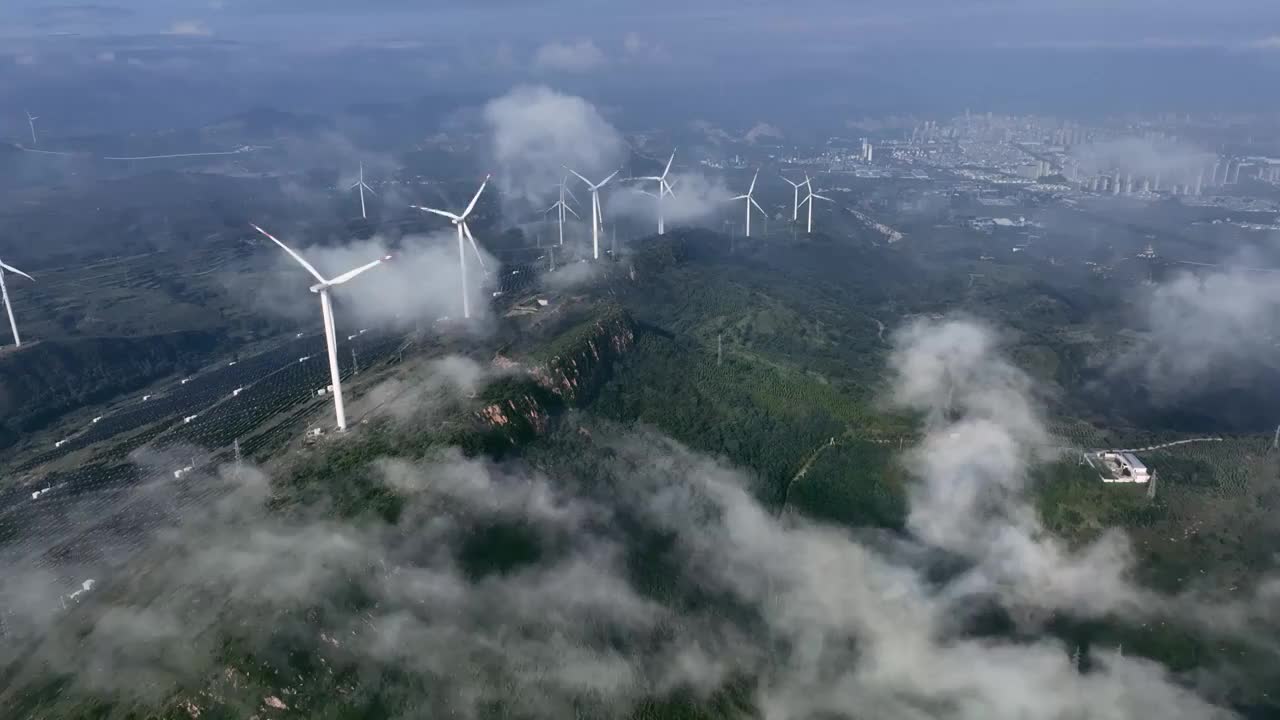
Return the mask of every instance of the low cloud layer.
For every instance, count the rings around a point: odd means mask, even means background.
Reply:
[[[430,322],[442,317],[461,318],[461,288],[456,231],[444,230],[433,234],[404,236],[395,245],[379,235],[367,240],[354,240],[339,246],[301,246],[288,236],[281,237],[328,278],[389,255],[391,259],[331,291],[338,328],[408,327],[419,321]],[[299,265],[264,238],[264,253],[274,253],[274,259],[263,259],[274,263],[282,277],[296,276],[297,283],[284,282],[250,287],[231,287],[232,292],[245,292],[264,311],[319,323],[320,311],[317,296],[307,290],[315,280]],[[469,300],[472,318],[488,315],[490,290],[484,268],[495,274],[500,267],[497,260],[480,248],[481,265],[471,244],[465,245]]]
[[[486,104],[483,115],[490,134],[491,153],[495,167],[495,181],[508,201],[522,206],[517,211],[541,210],[558,198],[557,186],[567,174],[566,166],[594,181],[602,180],[610,173],[620,168],[625,158],[626,145],[620,133],[587,101],[579,97],[563,94],[542,86],[520,87]],[[580,181],[569,176],[576,188]],[[585,203],[589,199],[579,194]]]
[[[1045,454],[1051,442],[1029,377],[1000,354],[998,333],[976,321],[953,321],[941,323],[918,322],[898,331],[890,366],[895,378],[893,400],[897,406],[926,415],[926,436],[908,455],[907,463],[919,480],[912,493],[908,527],[930,544],[975,561],[974,571],[962,584],[966,592],[1000,594],[1014,604],[1036,609],[1064,610],[1093,615],[1128,614],[1137,610],[1143,595],[1127,579],[1133,559],[1125,537],[1110,533],[1095,543],[1072,552],[1045,531],[1028,497],[1032,463],[1053,458]]]
[[[1140,311],[1147,331],[1140,341],[1119,363],[1120,370],[1140,369],[1142,376],[1158,394],[1167,397],[1212,381],[1228,381],[1257,367],[1258,359],[1272,356],[1280,330],[1280,285],[1273,274],[1241,271],[1214,272],[1202,274],[1181,273],[1156,287],[1144,300]]]
[[[733,195],[720,178],[693,172],[684,172],[674,169],[669,177],[674,194],[663,197],[661,203],[666,226],[698,224],[708,220],[729,208],[729,203]],[[656,193],[657,181],[637,181],[625,189],[612,193],[606,204],[606,212],[612,217],[622,217],[656,224],[659,210],[658,199],[639,190]]]
[[[1039,632],[1015,638],[971,635],[964,626],[979,598],[994,597],[1011,606],[1097,615],[1131,610],[1123,543],[1111,539],[1071,552],[1044,535],[1025,496],[1028,469],[1046,436],[1031,382],[1002,356],[999,334],[980,323],[965,319],[911,324],[893,337],[891,404],[923,415],[924,436],[904,461],[914,476],[909,526],[916,539],[862,536],[790,515],[779,517],[756,501],[745,473],[650,432],[581,421],[592,433],[569,432],[577,471],[469,459],[449,449],[419,460],[383,458],[362,472],[405,498],[398,526],[338,521],[311,507],[281,514],[264,509],[272,487],[257,471],[202,476],[200,487],[221,489],[127,573],[109,579],[63,624],[11,611],[7,621],[16,639],[37,643],[24,662],[56,667],[72,681],[65,691],[178,698],[203,709],[211,693],[171,688],[208,688],[234,699],[237,674],[220,654],[227,636],[237,649],[270,659],[286,648],[304,648],[326,677],[359,678],[361,692],[393,692],[404,715],[443,714],[466,718],[519,713],[537,717],[628,716],[647,698],[679,690],[698,700],[737,686],[737,700],[762,718],[855,717],[979,720],[1162,718],[1181,720],[1234,717],[1191,690],[1158,664],[1095,647],[1087,673],[1072,663],[1072,648]],[[350,696],[313,697],[286,694],[294,679],[280,676],[274,694],[303,714]],[[968,570],[940,579],[921,557],[939,552],[963,557]],[[49,580],[5,568],[5,578],[21,578],[29,609]],[[465,362],[436,372],[463,387],[482,374]],[[5,705],[22,697],[0,689]]]
[[[581,73],[594,70],[604,65],[606,61],[603,51],[590,39],[581,39],[571,42],[552,42],[538,48],[533,59],[534,64],[538,69],[548,71],[560,71],[574,73]]]
[[[1216,158],[1213,154],[1182,142],[1133,137],[1095,142],[1073,148],[1070,157],[1078,166],[1081,174],[1088,175],[1114,172],[1153,179],[1160,175],[1163,184],[1174,182],[1193,182],[1199,172],[1204,171],[1206,182]]]

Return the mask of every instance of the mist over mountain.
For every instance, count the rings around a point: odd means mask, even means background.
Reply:
[[[1245,720],[1279,717],[1280,470],[1280,109],[1280,5],[1262,0],[1045,0],[775,1],[409,0],[141,0],[82,3],[12,0],[0,6],[0,669],[0,718],[569,718],[769,720]]]

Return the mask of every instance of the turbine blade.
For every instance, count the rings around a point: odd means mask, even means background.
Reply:
[[[568,204],[564,205],[564,209],[575,217],[581,220],[581,218]]]
[[[759,174],[759,170],[757,170],[754,176],[748,191],[747,195],[749,196],[753,193]]]
[[[460,220],[459,216],[446,211],[416,205],[412,205],[409,207],[425,212],[434,214],[456,221]]]
[[[831,198],[817,194],[812,194],[812,197],[817,199],[826,201],[831,202],[835,202]]]
[[[663,185],[666,193],[674,198],[674,184],[679,181],[679,177],[670,182],[663,180]]]
[[[491,176],[487,175],[473,198],[465,210],[460,217],[464,219],[469,216],[476,205]]]
[[[758,204],[753,198],[749,198],[750,204],[754,206],[761,214],[767,217],[768,213],[760,206]]]
[[[321,283],[327,283],[328,281],[308,262],[303,257],[276,238],[255,224],[250,224],[253,228],[276,244],[280,247],[300,264]]]
[[[796,188],[800,187],[804,183],[797,183],[792,181],[784,176],[780,176],[784,181]]]
[[[482,270],[487,276],[488,270],[482,255],[479,250],[476,242],[467,224],[463,221],[462,226],[464,234],[467,238],[472,248],[475,255],[481,266]]]
[[[585,183],[588,187],[592,187],[592,183],[583,176],[574,170],[566,167],[566,169],[575,176]]]
[[[544,215],[550,212],[560,206],[560,201],[557,201],[554,203],[544,211]]]
[[[359,184],[362,185],[366,191],[376,196],[378,194],[371,187],[366,184],[362,182]]]
[[[617,170],[616,170],[597,185],[596,184],[595,189],[598,189],[604,186],[616,176],[620,173],[621,167]]]
[[[749,195],[741,195],[730,198],[733,200],[738,200],[749,199]]]
[[[646,190],[641,189],[637,191],[648,196],[656,199],[658,196],[655,194]]]
[[[391,259],[393,257],[389,255],[342,274],[329,281],[327,285],[332,286],[339,285],[347,282],[357,276]]]
[[[0,261],[0,268],[22,276],[34,282],[34,278],[22,271],[14,267]]]
[[[357,188],[364,183],[358,180],[357,181],[348,186],[348,190],[353,190]]]
[[[670,171],[676,153],[674,149],[672,153],[662,175],[664,179]]]
[[[581,202],[572,192],[566,185],[564,189],[567,195],[575,202],[580,204]]]

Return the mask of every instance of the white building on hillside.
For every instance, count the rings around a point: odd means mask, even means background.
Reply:
[[[1100,461],[1102,471],[1101,478],[1104,483],[1147,483],[1150,479],[1150,474],[1148,469],[1133,453],[1125,452],[1101,451],[1094,456]]]

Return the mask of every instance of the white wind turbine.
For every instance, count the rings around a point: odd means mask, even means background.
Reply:
[[[325,278],[299,254],[255,224],[253,228],[279,246],[310,273],[318,282],[310,287],[311,291],[318,294],[320,298],[329,363],[337,427],[339,431],[346,431],[346,421],[337,354],[334,322],[329,290],[332,287],[343,284],[370,269],[392,258],[388,255],[330,279]]]
[[[806,179],[804,184],[808,187],[808,193],[803,203],[808,203],[808,217],[806,233],[811,233],[812,229],[813,209],[815,199],[835,203],[832,199],[813,192],[812,184],[806,173]]]
[[[794,182],[782,175],[782,179],[793,186],[793,222],[798,221],[798,209],[801,204],[799,197],[799,188],[807,186],[809,182],[806,175],[806,182],[800,183]]]
[[[34,278],[27,274],[11,266],[0,261],[0,294],[3,298],[3,302],[11,325],[15,347],[20,347],[21,343],[20,338],[11,304],[4,279],[4,271],[8,271],[24,277],[34,282]]]
[[[667,180],[672,165],[674,160],[675,153],[674,149],[661,176],[654,176],[638,177],[633,179],[640,180],[648,180],[658,182],[658,187],[659,191],[655,196],[657,201],[658,209],[658,234],[661,235],[665,233],[664,222],[663,203],[662,198],[666,195],[675,195],[672,186]]]
[[[465,249],[466,241],[470,243],[483,271],[487,274],[487,269],[482,256],[467,224],[466,220],[473,211],[491,176],[487,174],[477,192],[464,211],[459,215],[447,211],[415,205],[411,206],[415,209],[447,218],[457,227],[462,302],[464,319],[469,319],[470,313],[467,278],[467,270]]]
[[[348,189],[359,189],[360,195],[362,214],[362,219],[367,219],[365,196],[365,191],[368,190],[368,192],[376,196],[376,194],[371,187],[366,184],[363,178],[363,165],[361,161],[359,169],[359,175],[357,181],[351,185]]]
[[[39,119],[38,116],[32,116],[29,111],[24,111],[27,117],[32,139],[33,147],[38,144],[35,127],[35,121]]]
[[[746,217],[745,234],[749,239],[751,230],[751,210],[753,206],[767,217],[767,214],[756,202],[753,197],[753,192],[758,176],[759,171],[757,170],[747,193],[733,198],[733,200],[746,200]]]
[[[568,169],[570,172],[584,182],[588,187],[592,196],[592,203],[593,253],[593,259],[599,259],[599,232],[603,224],[602,207],[599,200],[599,190],[617,175],[620,170],[616,170],[602,181],[594,184],[572,169]]]
[[[564,225],[566,212],[573,214],[576,218],[581,219],[573,209],[566,203],[566,194],[576,202],[580,202],[567,187],[567,175],[559,185],[559,199],[543,213],[545,214],[558,209],[559,245],[563,245],[564,237]]]

